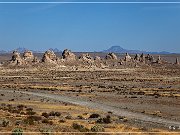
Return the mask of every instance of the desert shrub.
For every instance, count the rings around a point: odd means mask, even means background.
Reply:
[[[49,116],[56,116],[58,117],[62,114],[59,112],[55,112],[53,111],[49,113]]]
[[[118,117],[119,119],[120,120],[124,122],[127,122],[129,120],[124,116],[120,116]]]
[[[12,135],[22,135],[23,134],[23,130],[20,128],[16,128],[12,131]]]
[[[95,114],[91,114],[89,118],[99,118],[101,116],[99,114],[93,113]]]
[[[49,114],[49,116],[55,116],[55,112],[53,111],[52,110]]]
[[[29,112],[33,111],[33,108],[28,108],[25,110]]]
[[[25,113],[28,115],[35,115],[37,113],[33,111],[29,111]]]
[[[97,123],[103,123],[103,118],[99,118],[96,122]]]
[[[25,115],[26,113],[22,111],[23,112],[20,112],[21,115]]]
[[[68,119],[72,119],[72,117],[73,116],[69,115],[64,118]]]
[[[20,125],[22,121],[20,120],[16,120],[15,125]]]
[[[23,110],[25,106],[23,105],[19,105],[17,106],[18,110],[22,110],[21,111]]]
[[[54,122],[47,119],[43,119],[42,122],[43,123],[52,125],[53,123]]]
[[[59,123],[63,123],[67,121],[63,118],[59,120]]]
[[[46,118],[50,117],[49,116],[49,114],[45,112],[43,112],[42,115],[43,116]]]
[[[111,118],[108,114],[107,116],[103,118],[100,118],[95,122],[99,123],[103,123],[107,124],[111,123]]]
[[[88,128],[84,127],[84,126],[77,123],[73,123],[72,126],[73,128],[79,130],[81,132],[88,132],[90,130]]]
[[[33,121],[38,121],[42,120],[41,116],[29,116],[26,118],[31,119],[35,120]]]
[[[27,108],[26,111],[27,111],[26,114],[29,115],[35,115],[37,113],[33,111],[33,108]]]
[[[119,116],[118,118],[121,120],[125,118],[124,116]]]
[[[25,124],[34,125],[34,120],[35,119],[27,118],[23,120]]]
[[[84,119],[83,116],[80,115],[76,117],[80,118],[78,119]]]
[[[59,112],[55,112],[55,116],[59,117],[60,115],[61,117],[61,113]]]
[[[48,119],[44,119],[43,118],[42,123],[49,123],[49,120]]]
[[[11,99],[8,101],[14,101],[16,99]]]
[[[52,129],[42,128],[38,130],[40,131],[40,132],[45,135],[50,135],[52,131],[50,130]]]
[[[0,123],[2,127],[7,127],[9,124],[10,123],[9,120],[5,119],[1,120],[1,123]]]
[[[20,112],[20,110],[15,109],[9,110],[11,109],[7,110],[12,113],[16,113],[19,114]]]
[[[91,130],[93,132],[104,132],[105,131],[103,126],[99,125],[96,125],[92,127]]]

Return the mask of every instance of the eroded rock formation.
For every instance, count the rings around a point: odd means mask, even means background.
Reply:
[[[34,59],[34,55],[33,55],[32,51],[25,51],[23,54],[23,59],[26,60],[33,60]]]
[[[10,61],[11,64],[20,65],[24,64],[23,63],[23,61],[21,57],[20,58],[20,53],[16,52],[18,51],[13,51],[12,59]]]
[[[65,49],[62,54],[63,59],[70,61],[76,60],[76,55],[75,54],[70,51],[72,50]]]
[[[57,58],[54,52],[49,50],[45,52],[42,59],[42,62],[49,63],[56,63],[57,62]]]
[[[131,61],[131,58],[127,52],[124,59],[124,61]]]
[[[157,59],[156,63],[161,64],[162,62],[160,55],[159,55]]]
[[[79,58],[80,60],[87,61],[92,61],[93,59],[87,52],[86,54],[82,54]]]
[[[179,61],[177,57],[175,63],[177,65],[179,65]]]
[[[135,59],[133,60],[140,61],[140,55],[138,54],[136,54],[134,58]]]
[[[106,55],[105,59],[110,60],[117,60],[117,56],[113,53],[110,53]]]

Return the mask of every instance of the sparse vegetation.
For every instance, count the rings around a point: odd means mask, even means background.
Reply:
[[[12,135],[23,135],[23,130],[20,128],[16,128],[12,131]]]
[[[89,118],[99,118],[101,116],[98,114],[91,114]]]
[[[92,127],[91,130],[93,132],[104,132],[105,130],[103,126],[101,125],[96,125]]]
[[[81,132],[88,132],[90,130],[88,128],[84,127],[84,126],[77,123],[73,123],[72,126],[73,128],[79,130]]]

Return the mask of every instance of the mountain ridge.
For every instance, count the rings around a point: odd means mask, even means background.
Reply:
[[[125,49],[120,46],[112,46],[106,50],[101,51],[103,52],[110,53],[110,52],[117,53],[126,53],[135,54],[139,53],[150,54],[175,54],[173,53],[164,51],[158,52],[151,52],[147,51],[135,50],[131,50]]]

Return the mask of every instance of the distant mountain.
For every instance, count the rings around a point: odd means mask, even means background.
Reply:
[[[48,49],[56,53],[63,52],[59,50],[60,49],[54,48],[55,49],[52,48]]]
[[[121,53],[128,53],[135,54],[139,53],[140,55],[140,53],[149,54],[172,54],[169,52],[164,52],[166,51],[158,52],[151,52],[136,50],[131,50],[125,49],[120,46],[113,46],[108,49],[101,52],[103,52],[110,53],[108,52]]]
[[[14,51],[15,50],[19,52],[20,53],[24,53],[27,49],[28,51],[28,49],[21,47],[18,48],[13,50]]]
[[[28,50],[30,49],[28,49],[23,47],[19,47],[11,51],[9,51],[9,53],[13,52],[15,50],[19,52],[19,53],[23,53]],[[52,48],[48,49],[56,53],[62,52],[58,49],[56,48],[52,49],[54,48]],[[32,51],[34,53],[43,53],[45,51],[38,51],[40,50],[33,51],[35,50],[29,50]],[[1,50],[0,52],[1,54]],[[4,52],[6,52],[5,50]]]
[[[104,52],[110,52],[119,53],[123,53],[127,52],[127,50],[119,46],[113,46],[108,49],[103,51]]]
[[[7,53],[6,51],[2,50],[0,50],[0,54]]]

